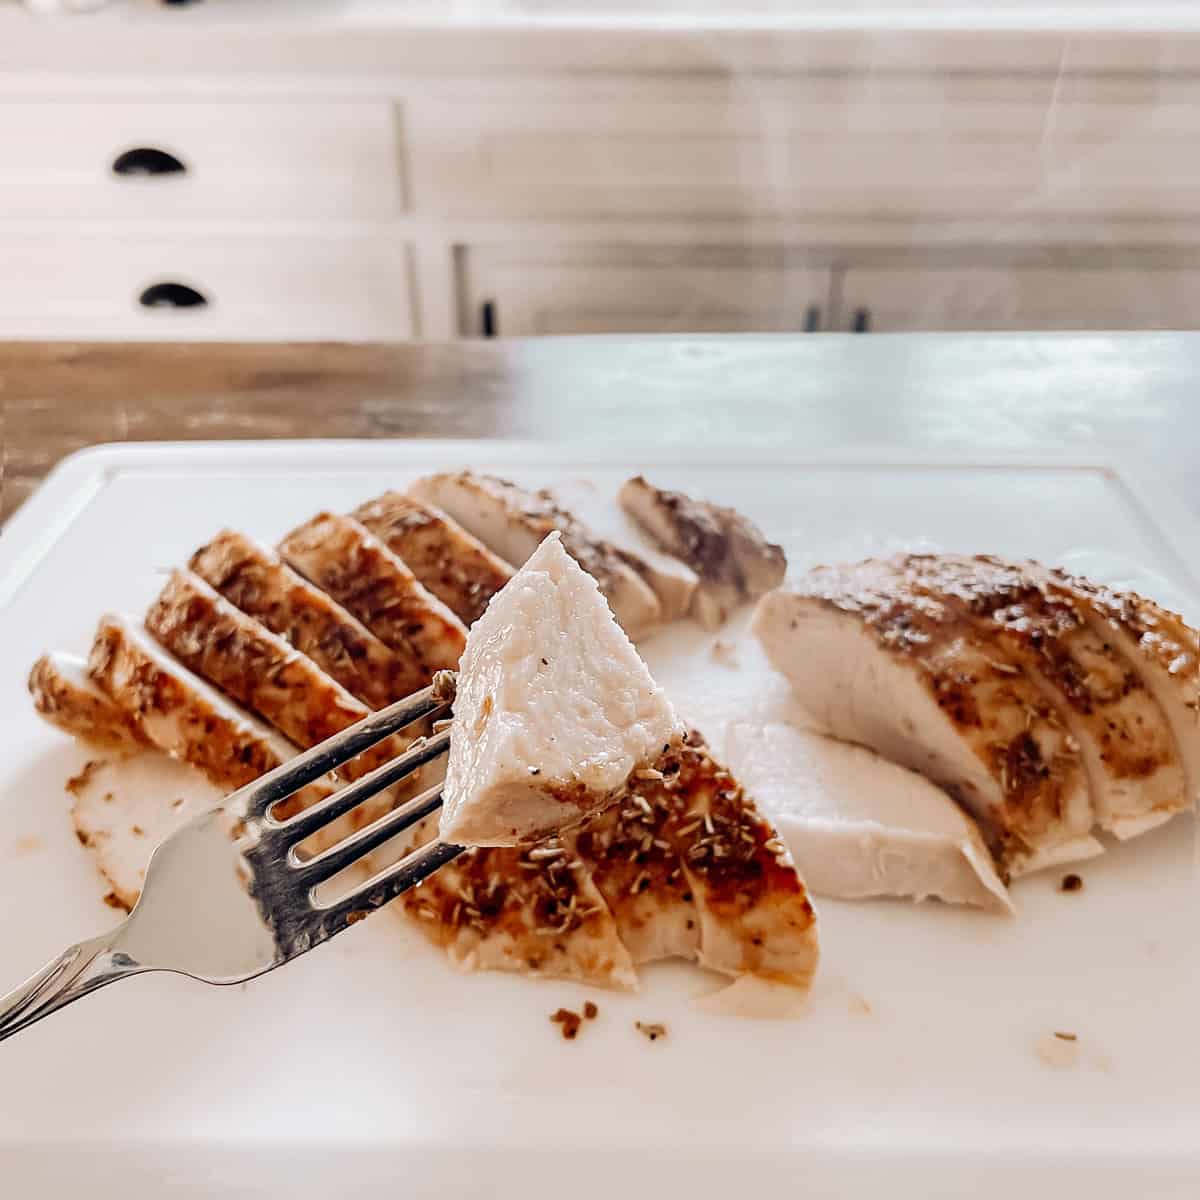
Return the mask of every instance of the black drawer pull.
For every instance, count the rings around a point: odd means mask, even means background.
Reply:
[[[163,176],[186,173],[187,168],[181,160],[169,152],[151,147],[137,147],[119,154],[112,163],[112,170],[115,175],[124,177],[147,176]]]
[[[480,315],[480,330],[483,338],[494,338],[498,336],[498,326],[497,307],[494,300],[486,300],[481,304]]]
[[[870,331],[870,314],[868,309],[864,308],[860,308],[854,311],[852,322],[852,332],[857,333],[866,333]]]
[[[192,287],[176,282],[161,282],[147,287],[139,296],[139,305],[148,308],[191,308],[207,306],[208,300],[204,295]]]

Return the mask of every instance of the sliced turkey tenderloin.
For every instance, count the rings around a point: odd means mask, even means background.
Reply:
[[[817,568],[795,585],[764,596],[753,625],[771,663],[788,678],[799,701],[821,729],[922,773],[946,789],[977,821],[1004,873],[1016,874],[1101,853],[1102,846],[1090,835],[1095,816],[1075,739],[1066,731],[1060,709],[1011,661],[995,638],[983,638],[959,610],[903,584],[887,564],[868,562],[851,566]]]
[[[330,596],[303,578],[268,548],[235,531],[226,530],[194,553],[188,566],[233,605],[287,641],[370,708],[379,709],[420,689],[427,681],[425,670],[415,656],[401,655],[380,640]]]
[[[411,569],[366,528],[351,518],[324,512],[288,534],[280,544],[280,555],[295,569],[333,597],[391,649],[418,663],[417,686],[425,686],[437,671],[456,667],[465,644],[466,628],[453,612],[417,580]]]
[[[115,703],[88,677],[86,660],[60,651],[39,657],[31,670],[28,685],[36,710],[49,722],[65,732],[86,742],[122,750],[135,750],[148,744],[148,739],[135,716]]]
[[[649,766],[682,737],[683,730],[670,705],[609,608],[596,583],[565,550],[557,530],[534,552],[471,629],[459,669],[441,821],[442,839],[468,845],[510,845],[531,841],[573,824],[610,804],[625,788],[632,772]]]
[[[655,487],[642,476],[636,476],[623,483],[617,498],[628,515],[666,552],[678,558],[695,571],[699,581],[692,598],[691,612],[709,630],[719,627],[735,608],[781,584],[786,572],[786,558],[781,547],[767,541],[756,526],[734,509],[694,499],[684,494]]]
[[[1169,819],[1186,805],[1184,774],[1175,740],[1163,710],[1146,687],[1139,666],[1090,626],[1082,602],[1066,592],[1047,587],[1041,572],[986,556],[906,555],[890,560],[907,579],[962,612],[984,636],[997,637],[1014,663],[1057,702],[1067,729],[1078,742],[1100,827],[1125,838]]]
[[[598,583],[620,625],[631,638],[638,638],[663,619],[661,605],[653,590],[610,544],[597,536],[573,514],[558,506],[549,491],[530,491],[510,481],[467,471],[432,475],[416,481],[409,490],[417,497],[442,509],[509,563],[520,567],[552,531],[560,531],[565,549]]]
[[[365,527],[406,564],[421,584],[447,605],[468,628],[483,612],[492,596],[504,586],[514,570],[446,513],[403,493],[391,491],[358,507],[351,516]]]
[[[773,821],[792,852],[805,882],[815,895],[846,899],[888,896],[937,899],[1011,913],[1012,905],[974,822],[941,790],[922,776],[857,746],[783,724],[752,725],[734,722],[727,733],[726,754],[731,767],[747,791]]]

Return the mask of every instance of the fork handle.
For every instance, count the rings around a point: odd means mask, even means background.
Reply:
[[[71,946],[11,993],[0,999],[0,1041],[97,989],[117,980],[148,969],[114,947],[119,930]]]

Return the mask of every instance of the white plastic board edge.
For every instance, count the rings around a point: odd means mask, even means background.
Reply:
[[[1122,488],[1149,532],[1161,535],[1175,558],[1180,583],[1200,599],[1200,518],[1162,480],[1152,464],[1110,455],[973,454],[960,451],[915,452],[901,448],[855,446],[816,453],[731,446],[656,447],[648,453],[645,447],[561,442],[443,439],[281,440],[110,443],[81,449],[63,458],[0,530],[0,609],[7,605],[51,547],[110,480],[129,472],[175,470],[217,474],[250,471],[277,476],[303,472],[309,480],[322,473],[344,473],[348,468],[378,469],[393,464],[407,467],[479,462],[525,468],[541,464],[550,454],[576,468],[626,466],[632,471],[676,464],[699,466],[887,467],[918,470],[954,469],[1069,470],[1102,474]]]

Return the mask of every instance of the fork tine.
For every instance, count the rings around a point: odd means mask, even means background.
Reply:
[[[434,840],[373,876],[358,889],[321,910],[321,926],[331,935],[361,914],[376,909],[423,881],[444,865],[464,852],[464,847]]]
[[[326,774],[383,739],[418,720],[436,713],[448,706],[436,684],[430,686],[367,717],[333,737],[302,753],[235,792],[225,802],[226,809],[239,817],[261,818],[272,805]]]
[[[402,754],[322,800],[282,822],[273,821],[268,815],[261,834],[261,841],[269,844],[272,848],[295,845],[384,789],[412,774],[417,769],[445,753],[449,745],[450,735],[447,729],[419,741]]]
[[[367,826],[342,840],[324,852],[294,867],[299,886],[310,888],[328,879],[354,863],[398,834],[439,809],[442,803],[442,785],[438,784],[382,816]]]

